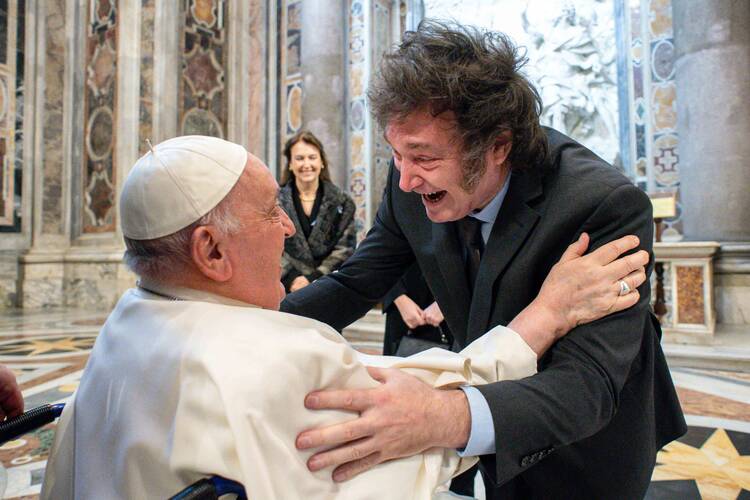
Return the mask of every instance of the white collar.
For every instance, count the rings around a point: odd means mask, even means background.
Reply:
[[[508,190],[511,176],[511,172],[509,172],[501,189],[485,207],[478,211],[468,215],[479,220],[484,223],[494,223]]]
[[[139,278],[137,285],[139,289],[153,295],[159,296],[169,300],[178,301],[195,301],[246,307],[257,308],[258,306],[234,299],[215,294],[207,291],[190,288],[176,286],[163,283],[145,278]]]

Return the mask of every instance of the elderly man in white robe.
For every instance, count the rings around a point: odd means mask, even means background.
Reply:
[[[285,291],[280,281],[280,260],[286,239],[296,230],[277,202],[278,185],[265,165],[241,146],[211,137],[189,136],[164,141],[138,160],[125,182],[120,202],[120,218],[127,249],[124,260],[139,277],[138,287],[124,293],[100,332],[74,398],[65,408],[47,468],[42,498],[57,499],[166,498],[204,476],[216,474],[243,484],[250,499],[431,499],[445,482],[474,463],[475,458],[462,458],[451,442],[460,425],[445,429],[444,448],[425,449],[422,454],[383,463],[345,483],[332,482],[330,469],[311,473],[305,464],[313,452],[299,452],[294,437],[304,428],[339,423],[355,416],[344,411],[307,411],[304,396],[316,388],[376,388],[394,368],[404,369],[434,388],[453,388],[461,384],[478,384],[533,375],[538,357],[563,333],[550,326],[560,314],[573,323],[588,321],[634,304],[637,293],[618,298],[611,284],[624,276],[634,290],[646,276],[625,271],[626,266],[642,266],[643,256],[616,257],[638,243],[625,237],[583,257],[587,239],[574,243],[549,276],[538,298],[508,326],[494,329],[459,354],[436,349],[405,359],[369,356],[358,353],[333,329],[316,321],[277,312]],[[446,391],[445,405],[467,404],[452,395],[463,391]],[[441,408],[422,408],[428,414]]]

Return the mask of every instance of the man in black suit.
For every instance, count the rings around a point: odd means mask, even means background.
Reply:
[[[416,32],[407,33],[398,49],[385,56],[379,77],[369,91],[371,108],[394,152],[394,164],[374,226],[356,252],[337,272],[288,297],[281,310],[314,317],[341,329],[362,315],[389,290],[416,258],[455,338],[454,349],[460,349],[497,325],[505,325],[534,300],[546,275],[567,247],[584,231],[591,236],[591,250],[628,233],[639,236],[641,247],[651,253],[652,223],[649,199],[628,180],[580,144],[538,123],[541,103],[537,92],[519,71],[523,61],[510,41],[500,34],[424,21]],[[546,352],[534,377],[451,391],[450,399],[408,377],[391,371],[373,370],[382,387],[368,391],[317,392],[307,396],[308,408],[346,408],[361,415],[347,424],[302,432],[297,441],[298,448],[333,447],[313,456],[307,464],[313,470],[337,464],[333,479],[342,481],[380,462],[437,446],[453,446],[479,456],[490,498],[639,498],[646,492],[658,449],[687,430],[660,345],[660,327],[649,310],[649,281],[643,283],[636,306],[576,328]],[[539,314],[529,326],[553,330],[576,326]]]

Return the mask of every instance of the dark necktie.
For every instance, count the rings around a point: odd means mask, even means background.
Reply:
[[[463,254],[470,293],[473,293],[475,283],[479,268],[481,258],[484,248],[484,241],[481,232],[481,228],[482,222],[476,218],[467,216],[458,221],[458,231],[460,240],[463,248]]]

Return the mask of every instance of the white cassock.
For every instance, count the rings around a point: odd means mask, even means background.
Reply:
[[[126,292],[110,315],[95,344],[74,399],[63,411],[45,477],[42,499],[165,499],[202,477],[215,474],[243,483],[250,499],[429,500],[437,487],[475,463],[476,458],[460,458],[454,450],[434,448],[416,456],[383,463],[345,483],[333,483],[330,468],[312,474],[305,465],[312,452],[300,452],[294,447],[297,434],[304,429],[351,420],[356,414],[339,410],[310,411],[303,406],[305,394],[318,389],[377,387],[365,365],[400,367],[434,387],[452,388],[462,384],[474,385],[529,376],[536,372],[536,355],[516,333],[499,326],[457,354],[436,348],[405,359],[358,354],[334,329],[314,320],[262,309],[193,290],[148,286],[158,294],[135,288]]]

